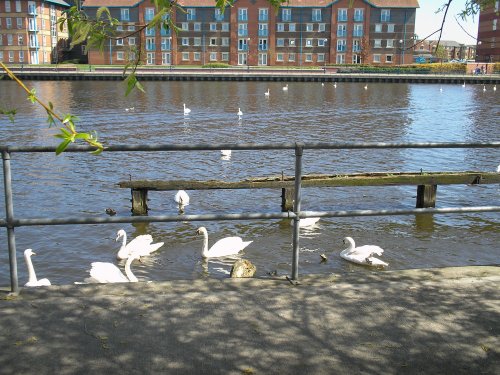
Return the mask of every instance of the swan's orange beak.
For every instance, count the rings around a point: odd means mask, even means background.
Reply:
[[[31,255],[36,255],[36,253],[35,252],[31,252]]]

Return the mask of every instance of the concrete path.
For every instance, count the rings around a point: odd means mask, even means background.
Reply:
[[[111,285],[80,285],[23,290],[20,296],[11,299],[4,293],[0,302],[0,374],[331,374],[500,374],[500,267],[469,267],[421,270],[376,272],[360,267],[354,274],[305,277],[297,287],[285,280],[205,280]]]

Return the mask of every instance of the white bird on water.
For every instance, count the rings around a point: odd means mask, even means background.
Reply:
[[[299,226],[300,228],[313,226],[321,219],[318,217],[313,217],[309,218],[301,218],[299,222]],[[291,220],[290,224],[293,226],[294,224],[294,220]]]
[[[337,83],[335,82],[333,86],[334,86],[335,89],[337,87]]]
[[[135,238],[127,244],[127,236],[125,230],[121,229],[117,233],[116,242],[122,237],[122,244],[117,254],[117,259],[122,260],[127,259],[133,255],[137,255],[138,257],[145,256],[149,256],[153,252],[157,250],[162,246],[165,242],[153,243],[153,239],[151,235],[140,235]]]
[[[237,114],[239,117],[243,116],[243,113],[239,107],[238,110]]]
[[[228,237],[221,239],[214,244],[208,250],[208,235],[207,231],[205,227],[201,227],[197,229],[197,234],[203,234],[204,240],[202,250],[202,257],[205,258],[223,257],[237,254],[253,242],[254,241],[243,241],[242,238],[234,236],[235,237]]]
[[[493,91],[496,91],[497,89],[496,85],[493,86]]]
[[[29,279],[25,286],[30,287],[46,286],[50,286],[51,285],[50,281],[46,278],[45,278],[38,280],[37,279],[33,264],[31,260],[31,256],[37,254],[32,251],[32,249],[26,249],[24,252],[24,256],[28,271]]]
[[[358,247],[355,247],[355,241],[350,237],[346,237],[343,239],[343,243],[348,245],[348,247],[340,253],[340,256],[346,260],[359,264],[363,265],[378,266],[388,266],[388,264],[379,259],[374,257],[375,254],[380,256],[383,254],[384,250],[378,246],[372,245],[366,245]]]
[[[465,80],[462,85],[462,87],[465,87],[466,83]]]
[[[231,157],[232,151],[230,150],[221,150],[220,153],[221,151],[221,156],[226,157]]]
[[[132,282],[138,282],[137,277],[132,273],[131,268],[131,264],[134,259],[138,259],[139,257],[136,253],[128,257],[125,266],[125,276],[117,266],[111,263],[107,262],[95,262],[91,263],[91,269],[89,270],[90,278],[85,279],[85,282],[92,283],[109,283]]]
[[[269,97],[270,95],[270,90],[269,87],[265,93],[264,93],[266,97]]]
[[[185,103],[183,103],[184,111],[184,115],[188,115],[191,111],[191,109],[187,108]]]
[[[483,92],[486,92],[486,88],[484,84],[483,87]]]
[[[500,165],[498,165],[497,170],[496,168],[497,173],[500,173]]]
[[[367,90],[368,88],[367,84],[365,84],[364,89]]]
[[[287,85],[282,88],[284,92],[285,91],[288,91],[288,84],[285,84]]]
[[[178,205],[179,213],[184,213],[184,207],[188,205],[189,205],[190,199],[190,198],[186,191],[182,190],[179,190],[176,194],[174,200],[175,198],[175,201]]]

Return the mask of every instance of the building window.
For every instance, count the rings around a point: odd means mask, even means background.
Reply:
[[[392,39],[388,39],[386,42],[386,48],[393,48],[394,46],[394,40]]]
[[[11,13],[11,5],[9,0],[6,0],[5,3],[5,12],[9,13],[10,11]]]
[[[16,21],[17,29],[22,29],[23,27],[23,19],[21,18],[16,18]]]
[[[128,41],[129,46],[132,46],[136,44],[136,38],[134,37],[130,37],[129,36]]]
[[[194,21],[196,18],[196,10],[192,8],[188,8],[187,11],[186,17],[187,21]]]
[[[221,38],[221,46],[229,46],[229,39],[228,37],[225,37]]]
[[[116,58],[118,59],[116,60],[124,60],[124,52],[122,51],[118,51],[117,54]]]
[[[312,47],[313,45],[313,39],[311,38],[310,38],[306,39],[306,41],[305,46],[308,47]]]
[[[277,38],[276,42],[277,47],[284,47],[284,38]]]
[[[216,8],[215,11],[214,17],[216,21],[222,21],[224,18],[224,16],[222,12],[219,8]]]
[[[353,40],[353,52],[360,52],[361,50],[361,44],[360,40]]]
[[[0,61],[4,62],[3,61],[3,51],[0,51]]]
[[[238,50],[240,51],[244,51],[248,50],[248,43],[247,39],[239,39],[238,42]]]
[[[196,22],[195,24],[194,22],[194,31],[198,31],[197,32],[201,31],[201,24],[200,22]]]
[[[156,50],[155,43],[155,38],[146,38],[146,50],[148,51],[152,51]]]
[[[210,52],[210,61],[217,61],[217,52]]]
[[[362,37],[363,35],[363,24],[354,24],[353,33],[353,37]]]
[[[221,60],[224,61],[229,61],[229,53],[227,52],[222,52],[221,55]]]
[[[155,28],[146,28],[145,35],[148,36],[155,36]]]
[[[379,39],[375,39],[374,42],[374,48],[380,48],[382,47],[381,42],[381,40]]]
[[[497,30],[497,21],[499,20],[495,19],[494,18],[492,26],[492,30],[495,31]],[[498,5],[498,2],[497,3]]]
[[[37,14],[36,9],[36,3],[33,1],[28,1],[28,12],[30,15],[34,15]]]
[[[347,8],[339,8],[338,11],[338,17],[337,21],[340,22],[346,22],[348,21],[347,16]]]
[[[346,37],[347,35],[347,24],[338,24],[337,29],[337,37]]]
[[[387,32],[392,33],[394,32],[394,26],[396,25],[392,24],[387,24]]]
[[[244,22],[248,21],[248,9],[246,8],[239,8],[238,11],[238,21],[240,22]]]
[[[284,26],[284,24],[282,23],[277,23],[277,32],[283,32],[285,31]]]
[[[375,24],[375,32],[378,33],[382,32],[382,24]]]
[[[200,61],[201,59],[201,53],[199,52],[194,52],[193,56],[193,60],[196,61]]]
[[[318,25],[318,32],[324,32],[326,29],[326,25],[325,23],[321,23],[319,24]]]
[[[288,39],[288,46],[291,47],[295,47],[295,39]]]
[[[229,30],[229,23],[223,23],[221,24],[222,28],[223,33],[224,32],[228,32]]]
[[[182,24],[181,22],[181,31],[189,31],[189,24],[187,22],[183,22]]]
[[[311,53],[307,53],[306,55],[305,53],[305,61],[307,62],[311,62],[313,61],[312,56],[312,54]]]
[[[337,51],[340,52],[345,52],[346,50],[346,45],[347,43],[346,39],[338,39],[337,42]]]
[[[283,53],[277,53],[276,56],[276,60],[277,62],[281,62],[285,61],[283,59]]]
[[[353,54],[352,59],[352,63],[355,64],[361,64],[362,62],[361,55],[355,54]]]
[[[321,13],[321,9],[312,9],[312,21],[315,22],[320,22],[322,20]]]
[[[393,61],[393,55],[389,55],[391,54],[387,55],[386,56],[386,63],[392,63]]]
[[[217,24],[215,23],[210,23],[210,31],[214,32],[217,31]]]
[[[356,8],[354,11],[354,22],[362,22],[364,18],[364,9],[360,8]]]
[[[6,27],[7,29],[11,29],[12,27],[12,21],[10,17],[6,18]],[[33,19],[28,20],[30,21],[30,26],[33,24],[35,24],[36,26],[36,24]],[[31,31],[35,30],[35,28],[32,29],[30,28],[30,32]]]
[[[182,52],[182,60],[185,61],[189,61],[190,59],[190,53],[188,52]]]
[[[282,8],[282,21],[285,22],[290,22],[291,20],[291,9],[287,8]]]
[[[374,54],[373,57],[373,62],[376,63],[380,63],[381,59],[380,58],[380,54]]]
[[[21,12],[21,1],[17,0],[16,1],[15,5],[16,7],[16,12]]]
[[[314,31],[313,26],[313,24],[311,23],[307,23],[306,26],[306,32],[312,32]]]
[[[261,51],[267,51],[268,47],[267,46],[267,39],[259,39],[258,50]]]
[[[147,65],[154,65],[155,63],[155,53],[153,52],[148,52],[147,55]]]
[[[267,22],[268,20],[268,9],[266,8],[259,8],[259,12],[258,19],[259,22]]]
[[[258,36],[262,36],[267,37],[268,35],[268,24],[266,23],[259,23],[258,26]]]
[[[181,45],[184,46],[189,46],[189,38],[185,37],[184,36],[181,40]]]
[[[172,49],[171,48],[171,39],[169,38],[164,37],[162,38],[161,39],[161,50],[163,51]]]
[[[326,45],[327,39],[325,38],[318,38],[317,42],[319,47],[324,47]]]
[[[388,9],[382,9],[381,12],[381,19],[380,17],[381,22],[389,22],[390,20],[390,10]]]
[[[337,54],[336,59],[336,63],[339,64],[345,64],[345,54]]]
[[[13,46],[13,35],[11,34],[7,34],[7,45],[11,46],[12,44]]]
[[[121,8],[121,21],[129,21],[130,19],[129,9],[127,8]],[[122,55],[122,61],[123,59],[123,53]]]
[[[217,38],[210,38],[210,46],[217,46]]]
[[[171,63],[171,54],[169,53],[162,53],[162,65],[170,65]]]
[[[117,27],[116,25],[116,31],[122,32],[123,30],[123,26],[122,25],[118,25]],[[43,27],[42,28],[43,30]]]
[[[155,8],[146,8],[145,11],[145,21],[147,22],[151,21],[154,17],[155,12]]]
[[[296,58],[295,55],[295,53],[289,53],[288,56],[288,61],[290,62],[294,62]]]
[[[238,36],[248,36],[248,24],[246,23],[239,23],[238,26]]]
[[[193,45],[196,46],[201,46],[201,38],[199,37],[195,37],[194,40]]]
[[[291,23],[287,26],[289,26],[289,32],[295,32],[296,30],[296,25],[295,23]]]
[[[323,53],[319,53],[317,56],[317,62],[324,62],[325,60],[325,54]]]
[[[135,26],[133,25],[129,25],[127,29],[129,31],[135,31]]]
[[[24,36],[22,35],[18,35],[18,45],[24,45]]]
[[[116,45],[119,46],[123,46],[124,42],[123,44],[123,39],[117,39],[116,41]]]
[[[9,62],[14,62],[14,51],[9,51],[8,54],[9,58]]]

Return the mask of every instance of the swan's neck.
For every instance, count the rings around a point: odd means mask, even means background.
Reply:
[[[33,264],[32,265],[31,257],[30,255],[26,255],[25,253],[25,260],[27,265],[29,277],[29,281],[27,282],[33,283],[37,282],[37,279]]]
[[[203,243],[202,252],[202,257],[208,257],[208,234],[207,232],[203,232],[204,239]]]
[[[138,280],[132,272],[131,269],[131,264],[132,262],[135,258],[131,256],[127,259],[125,266],[125,273],[130,282],[138,282]]]
[[[355,245],[353,241],[349,239],[348,242],[348,247],[344,250],[343,251],[344,254],[347,254],[353,251],[355,247]]]
[[[123,259],[127,257],[128,256],[126,248],[126,242],[127,238],[126,234],[124,234],[122,240],[122,244],[117,254],[120,259]]]

